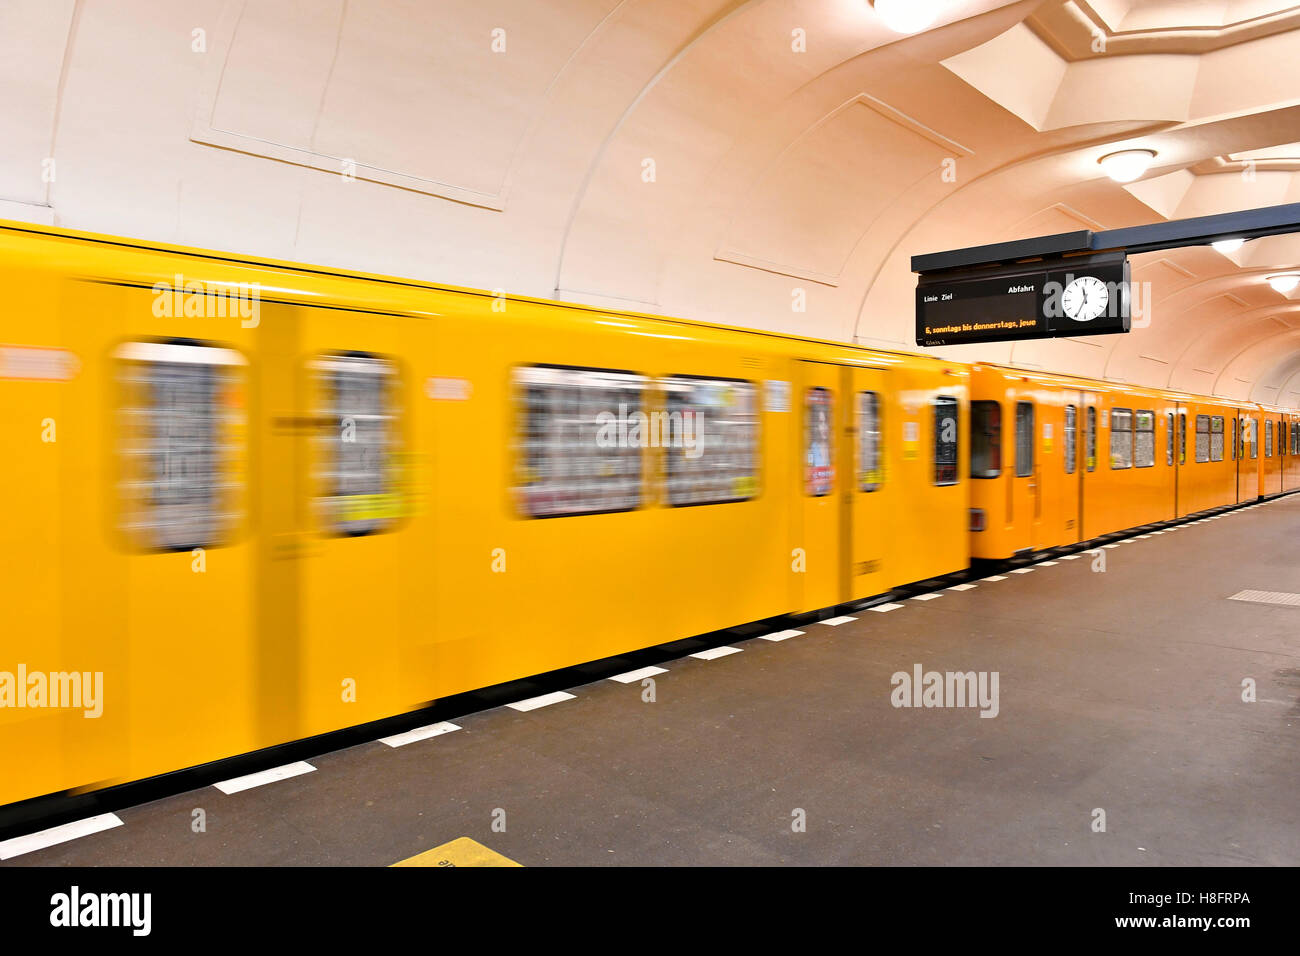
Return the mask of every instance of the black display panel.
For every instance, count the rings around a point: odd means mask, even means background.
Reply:
[[[1126,258],[1108,261],[1082,261],[1074,265],[1032,269],[995,276],[923,277],[916,290],[916,341],[919,346],[931,346],[1129,332],[1130,326],[1129,266]]]

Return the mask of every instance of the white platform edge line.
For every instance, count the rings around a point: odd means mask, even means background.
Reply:
[[[607,679],[625,684],[636,682],[646,678],[669,672],[666,668],[651,665],[613,676]]]
[[[212,785],[217,789],[229,795],[250,789],[315,771],[315,767],[303,760],[290,764],[218,782]]]
[[[547,694],[507,704],[505,706],[520,712],[527,712],[567,700],[573,699],[577,696],[560,690]]]
[[[462,729],[460,726],[446,721],[420,727],[401,733],[378,739],[379,741],[392,749]]]
[[[0,860],[6,860],[110,829],[125,825],[115,813],[105,813],[10,839],[0,842]]]

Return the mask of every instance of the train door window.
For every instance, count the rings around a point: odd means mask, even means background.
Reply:
[[[753,499],[758,491],[759,427],[755,384],[746,381],[684,376],[662,379],[660,386],[666,398],[666,412],[652,412],[649,418],[649,443],[664,448],[665,476],[668,503],[675,506],[733,502]]]
[[[1257,458],[1259,441],[1258,436],[1258,419],[1252,417],[1248,417],[1250,448],[1249,458],[1253,460]]]
[[[805,401],[805,492],[808,496],[821,497],[831,494],[834,484],[833,441],[833,398],[830,390],[823,387],[812,387],[807,390]]]
[[[1277,443],[1279,455],[1284,456],[1287,454],[1285,442],[1285,423],[1279,420],[1276,424],[1277,438]]]
[[[1153,467],[1155,462],[1155,412],[1150,410],[1138,410],[1135,414],[1134,449],[1134,463],[1137,468]]]
[[[1066,474],[1074,474],[1076,470],[1077,458],[1077,407],[1072,404],[1065,406],[1064,431],[1064,465]]]
[[[1086,469],[1089,473],[1095,470],[1097,460],[1096,429],[1096,406],[1087,406],[1085,429],[1086,459]]]
[[[881,445],[883,430],[881,422],[879,394],[872,391],[858,392],[857,418],[859,491],[874,492],[880,488],[883,480]]]
[[[1273,424],[1267,420],[1263,421],[1264,439],[1265,437],[1264,457],[1273,457]]]
[[[1175,417],[1173,413],[1167,413],[1166,460],[1167,466],[1173,466],[1175,455]]]
[[[540,366],[518,367],[512,372],[519,412],[516,421],[514,494],[520,510],[527,517],[542,518],[629,511],[643,504],[642,441],[633,439],[632,429],[623,424],[642,421],[647,378],[628,371]]]
[[[1199,463],[1209,461],[1210,441],[1210,417],[1206,415],[1197,415],[1196,420],[1196,439],[1195,460]]]
[[[1292,423],[1291,429],[1292,454],[1300,455],[1300,423]]]
[[[1232,423],[1232,460],[1236,460],[1238,457],[1237,448],[1238,422],[1236,417],[1234,416]]]
[[[1186,424],[1186,412],[1179,412],[1179,420],[1178,461],[1180,465],[1185,465],[1187,462]]]
[[[1130,409],[1114,408],[1111,412],[1110,457],[1112,470],[1130,469],[1133,464],[1133,413]]]
[[[1016,477],[1032,476],[1034,469],[1034,457],[1035,413],[1033,404],[1028,402],[1018,402],[1016,406]]]
[[[934,460],[934,484],[943,486],[958,484],[958,400],[952,397],[940,396],[934,400],[934,425],[935,429]]]
[[[122,506],[120,527],[134,546],[151,551],[174,551],[216,547],[230,540],[242,508],[245,416],[245,359],[234,350],[189,342],[127,342],[117,349],[122,400],[119,408]]]
[[[1210,421],[1210,461],[1215,462],[1223,461],[1224,456],[1224,441],[1225,421],[1223,416],[1213,416]]]
[[[358,535],[379,532],[390,526],[398,516],[397,483],[395,479],[396,452],[397,371],[393,361],[367,354],[355,353],[335,353],[321,356],[311,364],[317,378],[322,405],[318,416],[324,426],[316,432],[316,475],[318,494],[316,505],[324,526],[335,535]]]
[[[971,477],[984,479],[999,477],[1001,468],[1001,407],[998,402],[982,400],[971,402],[972,443],[971,458]]]

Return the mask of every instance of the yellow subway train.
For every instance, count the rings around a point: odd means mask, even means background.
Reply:
[[[972,558],[1002,558],[1296,488],[1300,478],[1300,418],[1294,411],[587,307],[6,222],[0,225],[0,418],[9,450],[0,473],[3,640],[0,646],[0,806],[133,782],[417,710],[451,695],[743,623],[834,608],[967,568]]]

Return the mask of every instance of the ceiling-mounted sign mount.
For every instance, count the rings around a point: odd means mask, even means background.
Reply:
[[[919,346],[937,346],[983,342],[1120,333],[1130,331],[1130,267],[1123,252],[1061,258],[1010,267],[947,271],[921,277],[916,292],[916,341]]]
[[[1237,241],[1300,232],[1300,202],[1098,232],[1085,230],[914,256],[910,266],[919,276],[916,311],[917,344],[921,346],[1122,332],[1129,331],[1130,296],[1115,300],[1117,290],[1129,291],[1128,255],[1232,240]],[[1106,306],[1100,308],[1105,288]]]

